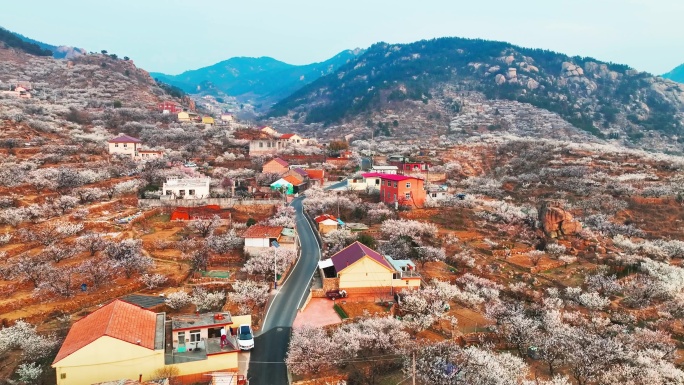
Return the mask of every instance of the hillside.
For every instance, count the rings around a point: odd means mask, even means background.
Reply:
[[[662,75],[662,77],[680,83],[684,83],[684,64],[678,66],[669,72]]]
[[[178,75],[168,75],[160,73],[151,73],[152,76],[164,82],[178,87],[189,93],[204,93],[215,95],[220,91],[228,95],[236,97],[242,101],[268,105],[277,101],[289,95],[298,89],[324,75],[333,73],[336,69],[354,59],[362,51],[356,50],[347,50],[323,62],[304,65],[293,65],[282,62],[269,57],[251,58],[247,57],[235,57],[204,68],[188,71]]]
[[[432,116],[439,112],[441,122],[448,122],[462,114],[462,102],[475,92],[489,100],[496,99],[514,101],[553,112],[576,127],[599,138],[638,140],[650,135],[665,135],[664,142],[683,136],[684,93],[678,84],[622,65],[602,62],[591,58],[575,57],[544,50],[523,48],[507,43],[475,39],[443,38],[408,44],[375,44],[356,60],[340,68],[335,73],[317,80],[276,104],[269,113],[271,117],[288,117],[299,123],[322,123],[327,125],[353,121],[364,122],[380,111],[403,111],[411,105],[418,109],[433,107]]]

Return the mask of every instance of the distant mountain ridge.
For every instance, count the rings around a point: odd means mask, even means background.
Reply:
[[[600,137],[628,137],[637,140],[649,129],[684,140],[684,86],[623,65],[603,62],[589,57],[572,57],[547,50],[523,48],[504,42],[458,38],[441,38],[406,44],[377,43],[352,62],[304,87],[275,105],[268,116],[275,117],[289,116],[300,123],[338,123],[360,119],[380,110],[396,108],[402,103],[414,102],[447,106],[451,116],[456,116],[459,112],[457,100],[440,92],[446,86],[459,92],[472,91],[481,93],[490,99],[504,99],[527,103],[556,113],[576,127]]]
[[[218,91],[237,98],[242,101],[268,105],[284,98],[303,86],[312,82],[320,77],[334,72],[341,66],[353,60],[364,51],[357,49],[343,51],[326,61],[304,65],[293,65],[268,57],[253,58],[249,57],[235,57],[210,66],[184,72],[178,75],[169,75],[161,73],[151,73],[152,76],[166,83],[180,88],[189,93],[201,93],[214,94]]]
[[[662,77],[680,83],[684,83],[684,64],[681,64],[669,72],[662,75]]]
[[[57,59],[69,59],[86,54],[85,49],[68,46],[57,46],[41,42],[27,37],[21,34],[7,30],[1,27],[0,28],[0,41],[4,41],[9,47],[20,49],[27,53],[40,56],[51,56]],[[9,44],[6,39],[10,40]]]

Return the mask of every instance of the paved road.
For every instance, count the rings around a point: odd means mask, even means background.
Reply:
[[[363,157],[361,161],[361,169],[364,170],[370,170],[372,165],[371,163],[371,159],[369,158]]]
[[[347,180],[343,180],[343,181],[338,182],[325,188],[327,190],[334,190],[339,189],[346,188],[347,184]]]
[[[297,215],[297,229],[300,239],[302,252],[301,257],[294,268],[273,299],[267,312],[266,317],[259,335],[255,338],[255,347],[252,351],[248,374],[251,385],[273,385],[288,384],[286,368],[284,361],[290,337],[291,328],[299,308],[308,291],[310,282],[320,257],[320,249],[313,231],[302,212],[302,197],[294,200],[290,205],[295,208]]]

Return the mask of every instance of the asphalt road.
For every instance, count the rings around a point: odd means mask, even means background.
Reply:
[[[247,375],[251,385],[273,385],[288,384],[286,366],[284,361],[290,338],[291,328],[297,313],[309,289],[309,284],[320,259],[320,250],[313,230],[304,216],[302,210],[302,197],[294,200],[290,205],[295,208],[297,215],[297,231],[299,235],[301,244],[301,256],[296,265],[273,299],[267,311],[265,320],[259,334],[255,339],[255,346],[251,353],[249,369]]]
[[[361,161],[361,169],[364,170],[370,170],[371,166],[371,159],[369,158],[363,157]]]

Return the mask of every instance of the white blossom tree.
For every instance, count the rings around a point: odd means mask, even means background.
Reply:
[[[269,248],[250,258],[243,267],[242,270],[250,274],[263,276],[264,280],[273,280],[275,274],[282,275],[296,259],[296,252],[290,249],[276,248]]]
[[[187,292],[183,291],[176,291],[168,294],[165,300],[165,304],[171,308],[177,310],[182,308],[190,304],[192,300],[192,298]]]
[[[252,308],[261,306],[265,304],[268,298],[268,294],[270,289],[268,285],[249,280],[243,280],[241,281],[237,281],[232,285],[233,291],[228,293],[228,299],[232,302],[238,304],[240,312],[245,314],[250,313]]]
[[[217,309],[222,305],[226,297],[224,292],[220,291],[213,292],[209,292],[202,287],[196,286],[193,291],[190,302],[195,305],[198,312],[202,312]]]
[[[147,289],[151,290],[159,287],[166,283],[168,279],[165,275],[159,274],[149,274],[145,273],[140,276],[139,279],[145,285]]]

